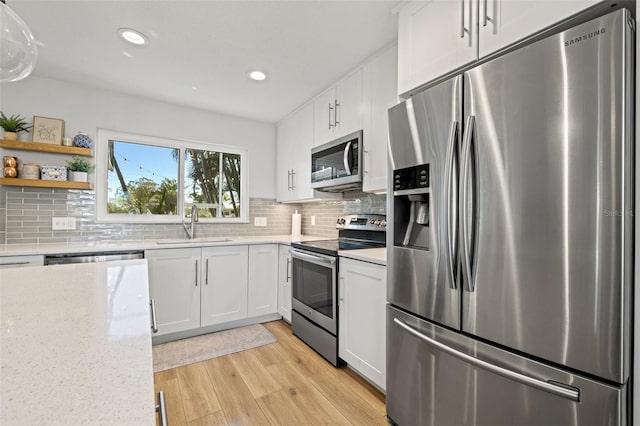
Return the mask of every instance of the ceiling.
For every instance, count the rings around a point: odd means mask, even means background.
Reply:
[[[399,0],[352,1],[199,0],[130,1],[98,0],[7,0],[7,5],[16,11],[31,29],[40,45],[37,65],[33,75],[72,82],[82,85],[121,92],[161,101],[230,114],[272,123],[277,121],[336,81],[377,50],[397,38],[397,17],[391,12]],[[145,34],[150,40],[148,47],[138,47],[128,44],[118,36],[117,30],[122,27],[133,28]],[[267,71],[269,78],[259,83],[248,79],[247,72],[256,68]]]

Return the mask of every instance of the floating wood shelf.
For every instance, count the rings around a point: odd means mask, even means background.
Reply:
[[[0,185],[11,186],[43,187],[46,188],[75,189],[92,189],[91,182],[60,181],[46,180],[11,178],[0,178]]]
[[[43,152],[49,153],[62,154],[86,156],[93,156],[90,148],[71,147],[53,144],[49,144],[34,142],[13,141],[13,140],[0,139],[0,147],[4,148],[20,150]]]

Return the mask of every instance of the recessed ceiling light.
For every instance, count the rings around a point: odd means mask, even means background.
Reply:
[[[258,70],[254,70],[249,73],[249,77],[254,80],[259,81],[265,80],[267,77],[266,73],[263,72]]]
[[[148,38],[143,34],[138,31],[128,28],[119,28],[118,32],[122,38],[128,42],[137,46],[145,46],[149,44]]]

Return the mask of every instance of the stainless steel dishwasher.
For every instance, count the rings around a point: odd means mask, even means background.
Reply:
[[[139,251],[131,251],[127,252],[104,252],[71,254],[46,255],[44,259],[44,264],[48,265],[101,262],[104,262],[122,260],[126,260],[143,259],[143,252]]]

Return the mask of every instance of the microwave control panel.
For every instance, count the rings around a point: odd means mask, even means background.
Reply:
[[[430,179],[429,176],[429,164],[422,164],[420,165],[394,170],[394,191],[424,188],[428,188]]]

